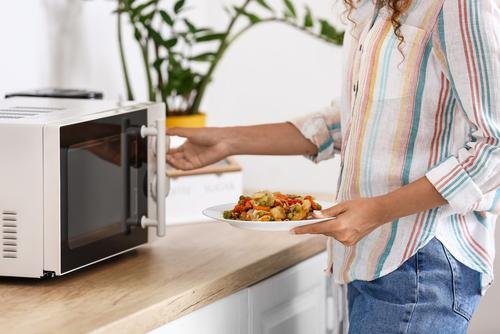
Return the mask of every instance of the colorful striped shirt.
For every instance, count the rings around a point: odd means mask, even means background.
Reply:
[[[447,205],[396,220],[376,229],[352,247],[347,247],[330,237],[328,243],[331,269],[337,282],[344,283],[354,280],[373,280],[395,270],[434,237],[438,238],[458,261],[482,273],[483,292],[493,279],[494,229],[500,205],[500,2],[496,0],[437,0],[415,1],[401,19],[404,42],[400,44],[390,21],[390,12],[385,8],[377,9],[372,0],[361,0],[351,15],[353,22],[345,36],[344,84],[340,100],[326,110],[291,121],[299,130],[318,147],[318,154],[310,158],[317,162],[332,157],[336,152],[341,154],[341,169],[337,200],[342,201],[358,197],[370,197],[388,193],[425,175],[447,201]]]

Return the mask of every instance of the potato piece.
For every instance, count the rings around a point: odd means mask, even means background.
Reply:
[[[261,217],[266,215],[270,216],[270,213],[268,211],[260,210],[253,210],[253,212],[251,214],[251,220],[256,221],[260,220]]]
[[[264,206],[271,207],[274,203],[275,199],[273,194],[271,192],[267,191],[262,191],[252,195],[253,202],[254,206]]]
[[[268,215],[264,215],[257,220],[259,221],[271,221],[271,217],[268,213]]]
[[[270,210],[271,215],[273,216],[276,221],[280,221],[286,218],[286,214],[284,208],[282,207],[275,207]]]
[[[292,214],[291,220],[301,220],[307,217],[308,212],[305,210],[303,208],[300,204],[293,204],[295,205],[291,206],[290,210]]]
[[[311,204],[310,200],[306,200],[308,199],[304,200],[302,206],[303,210],[306,210],[304,211],[309,212],[311,208]]]

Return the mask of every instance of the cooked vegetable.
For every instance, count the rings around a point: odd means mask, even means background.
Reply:
[[[281,206],[277,206],[270,209],[271,214],[274,218],[274,220],[278,221],[285,220],[286,218],[286,214],[285,209]]]
[[[250,196],[240,196],[239,200],[233,209],[223,213],[224,219],[262,221],[260,222],[273,221],[281,221],[300,220],[312,218],[312,210],[321,210],[321,205],[316,202],[312,196],[286,195],[279,192],[260,191]]]

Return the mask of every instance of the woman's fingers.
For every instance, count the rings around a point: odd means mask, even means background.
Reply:
[[[197,129],[187,128],[173,127],[175,128],[169,128],[166,130],[166,134],[170,136],[175,136],[187,138],[193,135],[196,130]]]
[[[174,152],[176,153],[169,152],[166,157],[167,162],[175,168],[178,169],[184,170],[189,169],[190,165],[191,165],[184,155],[184,152],[180,151],[178,152]]]
[[[313,212],[313,216],[316,218],[320,218],[335,217],[341,214],[346,211],[346,205],[345,207],[344,203],[340,203],[329,208],[321,210],[315,211]]]
[[[171,158],[167,157],[167,162],[172,166],[177,169],[182,170],[189,170],[194,168],[192,163],[184,158]]]
[[[184,149],[183,145],[181,145],[181,146],[173,148],[170,148],[167,153],[167,154],[171,154],[183,151]]]
[[[335,220],[330,220],[323,222],[308,225],[297,227],[290,231],[294,234],[327,234],[334,233],[335,227],[334,229],[334,224],[338,222],[334,219]]]

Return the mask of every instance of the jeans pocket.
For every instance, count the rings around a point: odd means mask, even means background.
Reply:
[[[478,272],[468,267],[456,260],[450,252],[443,245],[444,252],[448,261],[452,275],[453,297],[453,311],[464,318],[469,322],[480,300],[481,282],[481,274]]]

